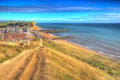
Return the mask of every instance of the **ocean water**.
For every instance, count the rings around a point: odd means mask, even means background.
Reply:
[[[39,23],[38,25],[44,29],[68,29],[69,31],[70,32],[59,33],[55,33],[55,35],[60,36],[72,36],[75,38],[67,41],[69,41],[72,42],[89,49],[96,51],[100,53],[105,54],[120,60],[120,24],[118,23],[90,23],[92,24],[88,23]]]

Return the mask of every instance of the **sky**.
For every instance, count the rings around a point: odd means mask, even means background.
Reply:
[[[118,0],[0,0],[0,21],[7,20],[20,20],[29,21],[46,22],[59,22],[64,23],[62,22],[67,22],[72,23],[70,22],[77,23],[119,23],[120,21],[120,1]]]

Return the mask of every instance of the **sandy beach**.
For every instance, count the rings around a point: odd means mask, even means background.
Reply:
[[[86,52],[99,55],[105,57],[115,60],[117,60],[113,58],[104,54],[99,53],[93,50],[88,49],[79,45],[75,43],[64,40],[52,40],[53,39],[58,37],[60,36],[56,36],[50,33],[39,32],[39,34],[46,38],[51,40],[55,42],[59,44],[65,44],[71,46],[72,46],[85,52]],[[41,31],[42,29],[39,25],[38,28],[39,26],[38,31],[40,27]]]

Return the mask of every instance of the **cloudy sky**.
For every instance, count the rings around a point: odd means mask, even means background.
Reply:
[[[114,23],[119,23],[120,21],[120,1],[118,0],[0,0],[0,20],[22,20],[29,21],[46,22],[78,22],[83,23],[81,22],[93,23],[97,22],[98,23],[109,23],[107,22]]]

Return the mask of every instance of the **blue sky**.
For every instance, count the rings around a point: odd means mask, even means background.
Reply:
[[[120,1],[116,0],[1,0],[0,3],[0,20],[22,20],[29,21],[46,22],[75,22],[86,23],[84,22],[91,23],[95,23],[93,22],[102,23],[109,23],[107,22],[114,23],[119,23],[120,21]]]

